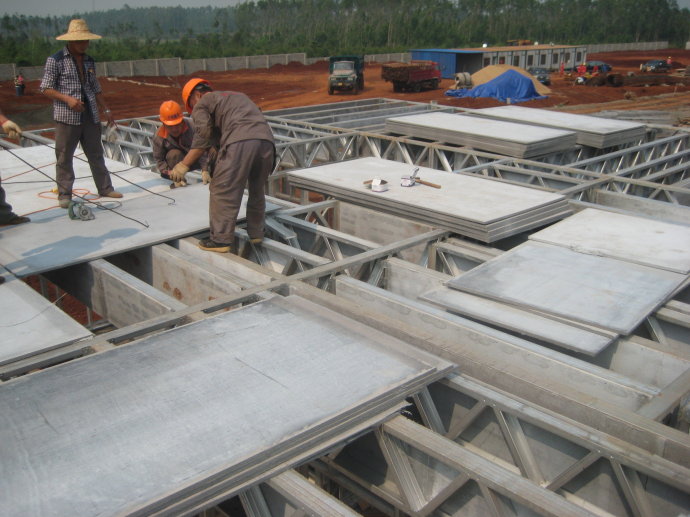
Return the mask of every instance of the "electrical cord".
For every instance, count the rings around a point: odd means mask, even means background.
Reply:
[[[32,316],[22,321],[18,322],[8,325],[0,325],[0,328],[9,328],[14,327],[19,325],[23,325],[37,317],[46,311],[51,308],[52,305],[56,305],[61,299],[65,297],[68,293],[64,292],[66,293],[63,294],[53,302],[52,302],[47,306],[43,309]]]
[[[90,203],[101,209],[110,211],[122,217],[140,224],[146,228],[151,227],[147,222],[143,222],[135,218],[126,215],[119,212],[115,209],[88,199],[78,194],[73,191],[73,195],[86,203]],[[36,171],[50,179],[53,182],[57,183],[55,179],[54,179],[44,172],[37,168],[20,156],[15,153],[11,149],[7,149],[11,154]],[[151,191],[132,182],[127,181],[149,192]],[[173,199],[166,196],[160,196],[169,199]],[[132,167],[125,170],[130,170],[136,167]],[[118,207],[118,208],[122,206],[121,202]],[[174,198],[172,204],[174,204]]]

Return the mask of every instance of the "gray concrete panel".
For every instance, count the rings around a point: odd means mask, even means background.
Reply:
[[[55,186],[55,151],[53,147],[41,145],[18,149],[0,151],[0,172],[2,179],[2,187],[6,192],[8,201],[16,213],[31,216],[33,223],[43,219],[52,219],[66,215],[65,210],[57,208],[57,194],[49,191]],[[113,186],[125,195],[125,200],[150,194],[145,189],[165,195],[169,192],[170,181],[165,180],[156,173],[136,167],[131,167],[119,162],[106,158],[105,163],[111,174]],[[98,196],[89,167],[80,148],[78,146],[73,164],[76,179],[73,187],[75,195],[96,200]]]
[[[158,64],[159,74],[162,76],[174,76],[182,74],[183,72],[182,66],[180,58],[169,58],[165,59],[158,59]]]
[[[206,70],[211,71],[223,71],[227,70],[226,58],[208,58],[204,61],[206,61]]]
[[[690,226],[663,222],[647,218],[588,208],[574,215],[530,236],[530,240],[571,248],[579,252],[615,258],[684,274],[690,273]]]
[[[529,242],[501,255],[450,281],[448,287],[528,308],[616,331],[625,335],[631,333],[647,316],[668,299],[673,292],[687,277],[679,274],[609,258],[582,254],[562,247]]]
[[[289,177],[319,182],[352,192],[355,197],[368,199],[375,206],[392,203],[404,205],[411,214],[424,210],[450,218],[466,220],[470,224],[486,225],[559,202],[564,198],[559,195],[524,187],[491,181],[477,177],[448,173],[424,167],[419,168],[418,177],[441,186],[441,190],[420,184],[410,187],[401,187],[401,177],[412,174],[415,167],[404,163],[374,158],[358,159],[289,172]],[[379,193],[373,192],[362,183],[375,177],[388,181],[388,191]]]
[[[500,120],[485,119],[471,116],[437,112],[388,118],[385,130],[413,137],[417,137],[460,145],[464,145],[485,151],[516,157],[531,157],[571,149],[576,144],[576,133],[560,129],[549,128]]]
[[[289,455],[327,440],[336,426],[354,425],[368,415],[396,405],[414,390],[447,374],[453,365],[296,296],[264,302],[152,336],[142,340],[0,385],[0,501],[5,514],[42,516],[148,514],[161,510],[210,485],[218,488],[214,495],[233,489],[231,481],[255,475],[278,464],[290,465]]]
[[[6,281],[0,287],[0,365],[59,347],[90,336],[91,332],[78,323],[22,281],[9,275],[3,275]],[[5,272],[0,267],[0,274]]]
[[[138,60],[132,61],[133,65],[133,69],[134,75],[150,76],[154,76],[159,75],[158,73],[157,64],[155,59],[149,59],[145,60]]]
[[[615,334],[589,331],[585,328],[519,309],[515,307],[445,287],[426,292],[421,299],[439,306],[450,312],[471,318],[530,337],[537,338],[549,343],[589,356],[596,356],[618,336]]]
[[[0,230],[3,245],[0,251],[0,263],[18,276],[25,276],[59,268],[196,233],[208,229],[208,190],[204,185],[199,184],[172,190],[165,195],[174,199],[176,204],[170,204],[169,199],[151,195],[130,200],[125,199],[117,210],[121,215],[112,211],[95,209],[95,219],[90,221],[70,220],[64,212],[38,224],[29,224]],[[240,219],[244,218],[246,203],[245,195],[240,213]],[[276,209],[276,205],[269,205],[268,210]]]
[[[560,112],[551,110],[531,108],[520,106],[499,106],[476,110],[471,114],[489,118],[536,125],[572,131],[577,132],[577,143],[600,148],[610,147],[639,140],[646,132],[646,125],[635,122]]]

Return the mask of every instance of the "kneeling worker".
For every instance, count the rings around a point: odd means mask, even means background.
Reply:
[[[275,151],[273,135],[269,125],[258,107],[243,93],[231,91],[214,92],[207,80],[195,78],[188,81],[183,88],[182,97],[187,110],[191,113],[194,127],[194,139],[190,150],[182,161],[175,166],[169,175],[173,181],[182,181],[193,163],[208,149],[213,147],[219,149],[213,168],[213,174],[210,184],[210,238],[201,240],[198,247],[208,251],[229,252],[233,246],[236,221],[240,208],[245,186],[248,185],[247,230],[251,242],[260,243],[264,237],[265,199],[265,184],[273,169]]]
[[[159,112],[159,117],[162,123],[153,140],[153,156],[160,174],[164,179],[171,179],[169,175],[174,166],[181,161],[190,150],[193,138],[193,131],[189,124],[184,120],[181,106],[177,102],[170,100],[162,103]],[[207,161],[207,153],[203,154],[190,168],[201,168],[203,182],[208,184]],[[175,186],[183,186],[176,183]]]

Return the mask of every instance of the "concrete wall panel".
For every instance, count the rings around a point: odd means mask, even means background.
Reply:
[[[184,74],[190,74],[201,71],[205,71],[205,60],[201,59],[192,59],[188,60],[183,60]]]

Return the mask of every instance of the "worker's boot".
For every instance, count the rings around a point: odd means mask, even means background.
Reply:
[[[231,248],[231,243],[220,243],[216,242],[209,238],[206,239],[201,239],[198,244],[198,248],[208,251],[212,251],[220,253],[225,253],[230,252]]]

